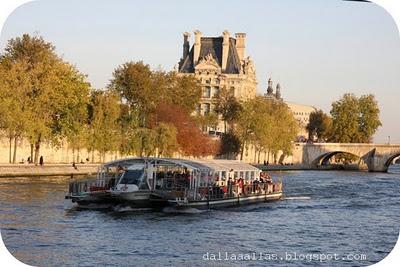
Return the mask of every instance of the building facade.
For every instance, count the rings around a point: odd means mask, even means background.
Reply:
[[[245,55],[246,33],[236,33],[234,38],[230,36],[229,32],[225,30],[220,37],[203,37],[201,32],[197,30],[194,33],[194,42],[191,47],[189,42],[190,34],[186,32],[183,35],[183,55],[179,63],[178,72],[181,75],[194,75],[202,86],[202,98],[196,109],[197,114],[206,115],[214,110],[216,99],[215,97],[221,88],[225,88],[232,91],[235,97],[240,101],[245,101],[255,97],[256,93],[257,83],[254,64],[251,58]],[[210,132],[219,134],[224,131],[222,121],[215,128],[206,129]]]

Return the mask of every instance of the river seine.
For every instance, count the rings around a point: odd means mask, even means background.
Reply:
[[[367,266],[383,259],[393,248],[397,240],[400,227],[400,166],[392,166],[388,173],[349,172],[339,171],[299,171],[272,173],[273,177],[283,176],[285,200],[237,208],[199,213],[174,214],[166,212],[106,211],[77,210],[69,200],[65,200],[64,196],[68,190],[68,178],[57,177],[49,178],[0,178],[0,222],[2,238],[9,251],[18,259],[27,264],[38,266],[264,266]]]

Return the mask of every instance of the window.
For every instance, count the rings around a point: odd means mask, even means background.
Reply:
[[[124,173],[120,182],[120,184],[136,184],[138,187],[143,178],[143,169],[139,169],[141,170],[129,170]]]
[[[210,104],[209,103],[205,103],[204,106],[204,115],[208,115],[210,112]]]
[[[221,173],[221,177],[222,181],[225,181],[226,179],[226,171],[222,171]]]
[[[203,97],[206,98],[210,98],[211,96],[211,87],[205,87],[203,91]]]
[[[245,174],[245,179],[248,180],[249,180],[250,176],[250,172],[248,171],[246,171]]]
[[[218,95],[220,91],[219,87],[215,87],[213,88],[214,94],[214,96],[218,96]]]
[[[240,172],[239,178],[244,178],[244,173],[245,172],[241,171]]]
[[[255,176],[255,174],[253,170],[252,172],[251,170],[250,175],[251,180],[253,180]]]

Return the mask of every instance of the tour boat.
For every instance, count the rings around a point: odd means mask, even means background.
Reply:
[[[154,166],[156,170],[155,183],[150,200],[152,202],[166,201],[168,205],[180,209],[188,208],[205,209],[221,208],[254,203],[272,201],[281,199],[283,195],[282,188],[282,181],[273,182],[270,177],[259,169],[251,165],[235,160],[205,160],[193,159],[189,160],[177,159],[159,159]]]
[[[179,209],[186,208],[206,209],[217,208],[276,200],[282,198],[282,181],[274,182],[264,173],[259,169],[251,165],[235,160],[212,160],[190,159],[158,158],[128,158],[110,162],[101,166],[94,182],[83,181],[71,183],[68,198],[82,206],[101,205],[105,207],[114,205],[127,206],[138,208],[151,208],[167,206],[172,206]]]

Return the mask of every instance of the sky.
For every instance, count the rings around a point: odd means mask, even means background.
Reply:
[[[2,52],[8,40],[26,33],[43,36],[45,40],[53,43],[65,60],[77,66],[79,70],[88,75],[89,82],[96,88],[106,87],[115,68],[125,62],[142,60],[154,68],[170,70],[176,65],[182,55],[183,32],[198,29],[206,36],[220,36],[226,28],[233,35],[237,32],[247,32],[246,52],[254,61],[258,82],[258,93],[263,94],[266,90],[267,79],[271,76],[275,83],[280,82],[283,99],[288,101],[315,106],[329,112],[333,101],[338,100],[345,92],[359,95],[372,93],[376,96],[381,110],[382,125],[374,137],[374,142],[387,143],[400,143],[400,129],[398,105],[400,101],[400,53],[399,31],[392,17],[381,7],[373,3],[352,2],[336,0],[262,0],[244,1],[240,0],[210,1],[149,0],[143,1],[122,0],[116,1],[93,0],[77,1],[39,0],[21,5],[9,16],[2,28],[0,39],[0,48]]]

